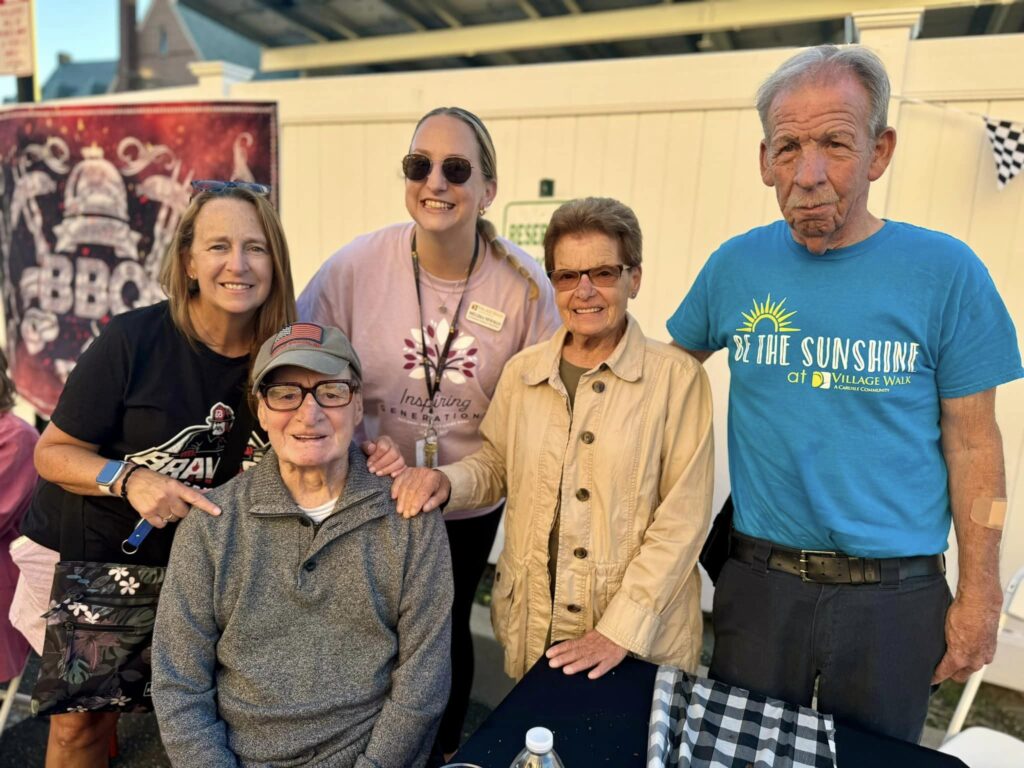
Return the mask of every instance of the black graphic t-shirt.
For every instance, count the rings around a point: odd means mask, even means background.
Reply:
[[[173,326],[166,301],[114,317],[96,341],[84,352],[69,377],[52,418],[54,425],[77,439],[98,445],[102,457],[131,461],[202,490],[211,488],[239,408],[243,407],[249,357],[225,358],[199,343],[192,344]],[[118,497],[72,495],[56,485],[41,480],[31,507],[22,525],[22,532],[42,545],[61,551],[61,511],[70,512],[65,536],[81,537],[81,557],[88,560],[166,565],[176,526],[152,531],[134,556],[122,554],[121,544],[139,520],[138,513]],[[267,448],[266,437],[257,426],[246,447],[241,467],[222,476],[231,477],[259,460]],[[62,555],[68,557],[69,544],[65,539]]]

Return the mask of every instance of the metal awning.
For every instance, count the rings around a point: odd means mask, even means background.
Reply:
[[[449,0],[177,0],[264,47],[260,70],[331,74],[537,63],[846,42],[846,19],[850,14],[910,6],[926,9],[920,37],[1024,32],[1024,2],[977,2],[973,0],[784,0],[772,3],[761,0]]]

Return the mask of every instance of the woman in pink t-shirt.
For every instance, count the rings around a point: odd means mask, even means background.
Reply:
[[[494,226],[483,217],[497,194],[496,155],[490,135],[480,119],[462,108],[442,107],[431,111],[418,122],[402,167],[405,177],[405,201],[412,221],[390,226],[357,238],[328,259],[297,300],[300,319],[340,327],[352,341],[364,364],[365,436],[371,438],[383,432],[394,437],[408,464],[435,466],[459,460],[480,447],[479,427],[505,362],[523,348],[548,338],[560,326],[552,289],[539,264],[525,252],[497,236]],[[457,749],[472,684],[473,656],[469,619],[474,594],[491,548],[503,506],[445,512],[455,583],[452,649],[452,694],[438,733],[438,745],[447,756]]]

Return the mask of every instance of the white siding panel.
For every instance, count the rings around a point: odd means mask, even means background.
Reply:
[[[698,187],[691,236],[691,250],[695,253],[709,254],[723,241],[736,233],[730,229],[731,209],[731,196],[733,192],[733,171],[740,159],[735,156],[741,111],[734,110],[716,110],[705,113],[704,138],[697,164]],[[759,180],[755,172],[750,181]]]
[[[630,205],[633,200],[633,183],[636,159],[638,114],[608,116],[605,143],[599,160],[603,170],[600,194],[618,199]]]
[[[322,159],[320,155],[319,126],[302,126],[283,131],[281,136],[282,178],[280,203],[281,215],[292,259],[293,280],[298,293],[312,275],[322,259],[322,248],[319,230],[323,204],[329,199],[320,197]]]
[[[550,152],[548,145],[549,127],[547,118],[529,118],[515,121],[500,121],[509,124],[516,131],[514,147],[515,155],[506,155],[513,160],[506,165],[508,176],[512,181],[512,186],[505,186],[502,191],[505,202],[516,200],[531,200],[539,197],[539,179],[549,177],[551,165],[549,160]],[[500,156],[510,150],[503,144],[495,144]]]
[[[584,116],[577,119],[575,146],[573,148],[573,175],[569,186],[564,197],[568,198],[606,194],[603,183],[604,175],[603,160],[608,132],[608,119],[606,115]]]
[[[371,231],[395,222],[409,219],[404,202],[405,183],[401,168],[401,159],[409,150],[415,124],[407,122],[376,122],[366,125],[366,136],[370,139],[366,143],[362,154],[365,180],[363,187],[367,202],[364,211],[362,227],[350,235],[349,239],[359,233]]]
[[[648,335],[667,340],[668,336],[664,324],[689,289],[709,253],[706,249],[695,247],[693,233],[697,199],[700,195],[700,156],[705,134],[705,115],[701,112],[675,112],[670,114],[664,161],[665,171],[660,189],[661,202],[654,221],[656,236],[654,249],[647,248],[647,285],[639,298],[652,301],[650,311],[656,319],[644,326]],[[647,226],[642,218],[641,227]]]
[[[666,177],[672,173],[666,162],[670,137],[671,115],[667,113],[654,113],[640,116],[636,128],[636,152],[630,182],[632,193],[627,202],[636,214],[643,234],[643,256],[641,289],[636,300],[630,302],[630,310],[639,322],[647,335],[662,337],[665,318],[670,311],[658,305],[655,287],[661,285],[666,279],[663,268],[677,258],[680,250],[678,238],[672,228],[665,227],[661,218]]]
[[[512,200],[523,199],[523,194],[532,199],[536,194],[535,190],[531,193],[525,193],[525,189],[520,189],[520,143],[519,134],[521,121],[517,119],[486,120],[488,129],[495,147],[498,161],[498,194],[495,202],[499,209]],[[497,227],[501,227],[501,218],[495,214],[490,217]]]
[[[361,125],[332,125],[321,128],[321,176],[319,188],[319,203],[311,200],[309,195],[303,195],[303,205],[315,205],[320,209],[319,232],[319,250],[315,253],[303,254],[303,261],[315,262],[316,267],[339,247],[352,239],[353,230],[363,226],[366,219],[367,200],[364,192],[368,170],[363,161],[366,128]]]
[[[970,112],[984,112],[985,102],[960,102],[942,110],[931,108],[933,123],[928,129],[939,136],[935,154],[930,166],[934,169],[931,185],[924,188],[929,204],[928,217],[921,221],[921,225],[941,230],[955,237],[966,240],[970,231],[975,191],[985,174],[979,174],[979,159],[987,143],[980,118]],[[916,141],[918,137],[913,135],[907,140]]]
[[[764,185],[760,175],[759,150],[763,134],[756,110],[745,110],[736,113],[737,119],[734,144],[730,156],[730,163],[723,163],[723,171],[731,170],[729,205],[726,226],[730,236],[742,233],[752,228],[778,219],[780,215],[773,188]]]
[[[542,144],[538,147],[533,147],[532,151],[540,153],[544,157],[543,174],[535,179],[528,180],[524,190],[526,194],[536,196],[539,192],[539,178],[549,178],[555,181],[554,199],[569,199],[568,188],[573,176],[575,159],[574,148],[576,140],[575,131],[577,121],[576,117],[550,117],[544,119],[545,132]],[[535,185],[530,188],[529,183]]]
[[[884,212],[886,217],[925,225],[929,217],[931,190],[936,186],[939,163],[940,124],[946,115],[945,110],[929,105],[905,104],[900,111],[900,121],[897,127],[897,142],[894,156],[886,173],[892,176],[889,192],[888,210]]]

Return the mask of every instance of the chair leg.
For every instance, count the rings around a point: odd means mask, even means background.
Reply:
[[[22,676],[20,673],[9,682],[1,704],[0,702],[0,734],[3,731],[10,713]]]
[[[3,732],[17,693],[23,673],[22,671],[8,682],[7,688],[0,706],[0,733]],[[22,669],[24,671],[24,664]]]
[[[984,672],[984,667],[970,675],[952,717],[943,740],[945,742],[960,732],[964,724],[966,717],[981,684]]]

